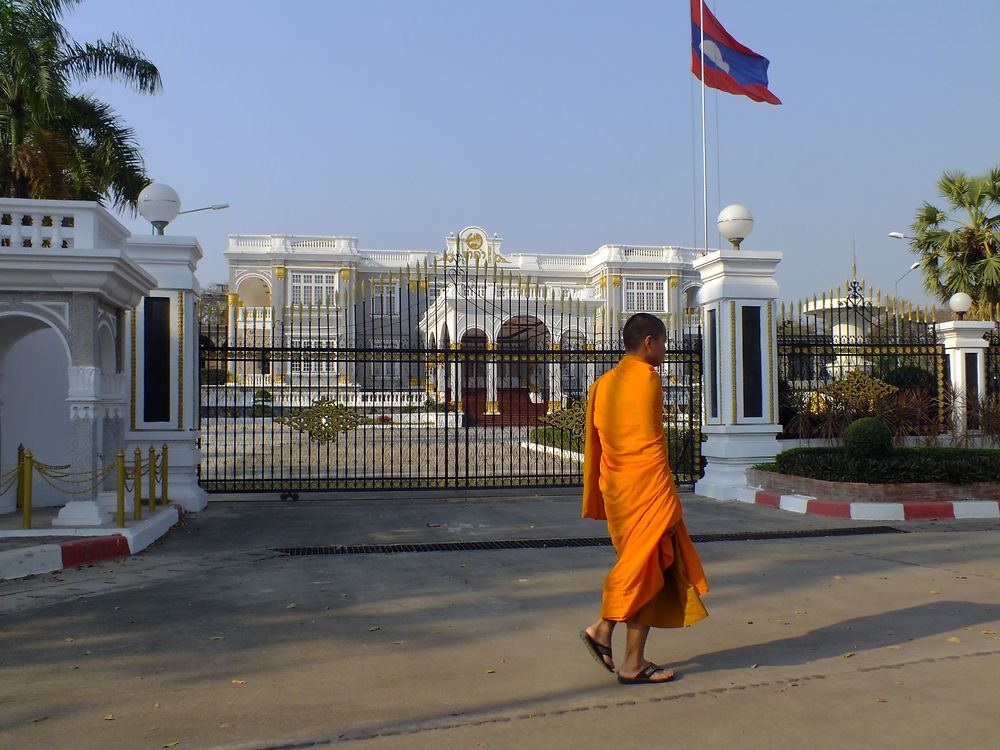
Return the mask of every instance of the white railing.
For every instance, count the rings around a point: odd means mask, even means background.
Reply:
[[[577,256],[569,255],[560,255],[553,254],[549,255],[538,255],[537,259],[539,266],[548,267],[585,268],[591,264],[591,257],[584,255]]]
[[[407,251],[375,250],[362,250],[359,254],[375,263],[382,265],[403,266],[408,265],[411,261],[411,253]]]
[[[272,323],[273,311],[273,307],[242,307],[239,313],[239,321],[240,325],[249,324],[256,327],[270,327]]]
[[[98,203],[89,201],[59,201],[0,198],[0,246],[11,251],[58,252],[64,250],[121,249],[129,235],[129,231]]]

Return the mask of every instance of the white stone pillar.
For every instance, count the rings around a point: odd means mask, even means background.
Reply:
[[[227,348],[230,350],[237,345],[236,337],[237,335],[237,319],[239,304],[239,299],[238,294],[231,292],[227,294]],[[234,361],[231,357],[227,357],[227,382],[235,382],[236,378],[235,365]]]
[[[705,476],[694,485],[697,493],[722,500],[735,499],[738,490],[745,486],[745,470],[755,464],[772,460],[778,451],[777,436],[781,429],[778,419],[775,309],[778,290],[774,275],[782,253],[725,249],[712,252],[695,260],[694,266],[703,279],[700,295],[703,319],[703,432],[709,437],[701,452],[707,459]]]
[[[151,445],[160,456],[164,444],[169,448],[169,500],[191,511],[201,510],[207,505],[207,494],[198,484],[198,469],[200,462],[197,392],[198,342],[199,333],[196,312],[197,283],[194,273],[203,251],[195,238],[170,235],[129,238],[126,249],[128,256],[155,278],[158,284],[138,308],[138,313],[133,319],[134,332],[126,340],[130,342],[128,353],[133,396],[130,428],[126,432],[126,455],[130,457],[137,447],[146,456]],[[147,354],[145,314],[151,300],[158,300],[160,323],[165,319],[169,335],[167,347],[157,355],[167,360],[167,371],[159,382],[147,377],[145,358]],[[146,398],[146,385],[157,386],[157,400]],[[234,330],[233,312],[236,306],[230,304],[230,333]]]
[[[959,320],[944,322],[936,325],[936,330],[943,340],[948,359],[950,380],[953,394],[953,426],[956,435],[962,435],[967,431],[969,406],[982,399],[986,391],[986,350],[990,344],[984,336],[994,328],[994,323],[989,321]]]
[[[547,413],[551,413],[562,408],[563,402],[563,391],[562,389],[563,367],[570,368],[575,367],[570,357],[563,359],[559,352],[559,345],[553,345],[554,359],[544,364],[548,371],[549,387],[549,399],[547,409]]]
[[[496,359],[496,344],[492,342],[487,344],[486,379],[486,398],[485,413],[488,415],[497,415],[500,413],[498,400],[497,387],[497,371],[498,365]]]

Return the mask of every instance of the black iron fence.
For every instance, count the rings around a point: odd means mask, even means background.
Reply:
[[[780,417],[784,437],[839,437],[847,423],[857,417],[875,413],[887,420],[898,436],[939,434],[944,428],[947,414],[946,360],[944,346],[937,338],[933,311],[893,299],[854,280],[841,289],[782,307],[777,331]]]
[[[201,312],[201,484],[210,491],[298,491],[578,484],[581,480],[584,406],[590,384],[623,355],[619,332],[625,315],[609,315],[591,290],[572,286],[553,287],[465,256],[376,276],[351,271],[289,273],[290,304],[272,306],[270,298],[206,305]],[[696,316],[664,317],[670,333],[663,373],[665,426],[677,483],[692,484],[700,475],[700,335]]]

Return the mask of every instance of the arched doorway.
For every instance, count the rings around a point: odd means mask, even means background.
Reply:
[[[498,371],[497,376],[497,396],[500,415],[506,424],[533,425],[546,413],[549,394],[548,368],[552,365],[548,361],[550,345],[550,334],[545,324],[535,316],[524,315],[508,319],[497,332]]]
[[[14,313],[0,317],[0,467],[4,471],[17,464],[18,446],[23,444],[39,460],[49,464],[68,465],[72,463],[71,440],[72,428],[67,401],[68,391],[69,349],[63,334],[44,321],[31,316]],[[39,506],[62,505],[67,499],[43,482],[35,482],[33,492],[33,504]],[[0,501],[0,512],[13,510],[17,501],[13,487]]]
[[[467,424],[471,425],[479,423],[487,411],[487,369],[486,354],[488,338],[485,332],[479,329],[469,329],[461,338],[462,363],[460,370],[463,410],[467,418]]]

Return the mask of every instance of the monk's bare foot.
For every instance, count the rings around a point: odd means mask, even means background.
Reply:
[[[595,626],[590,626],[583,631],[596,648],[592,652],[597,659],[599,657],[608,671],[614,671],[615,667],[613,659],[611,655],[611,643],[610,634],[601,633]]]
[[[645,667],[633,673],[625,670],[619,670],[618,675],[618,682],[625,684],[632,684],[649,683],[668,682],[674,678],[675,674],[673,670],[648,662]]]

